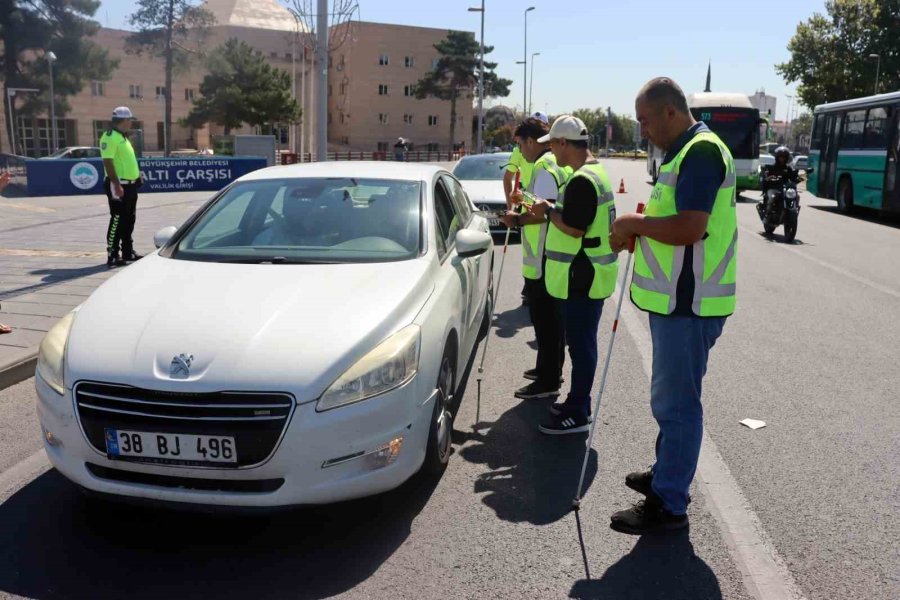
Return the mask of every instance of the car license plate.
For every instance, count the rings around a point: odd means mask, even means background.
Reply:
[[[157,433],[121,430],[106,428],[105,439],[108,458],[114,459],[167,464],[196,465],[221,464],[228,465],[237,463],[236,445],[234,437],[184,434],[180,433]]]

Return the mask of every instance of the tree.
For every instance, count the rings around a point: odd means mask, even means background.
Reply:
[[[811,133],[813,118],[811,114],[807,112],[800,115],[790,125],[791,138],[788,142],[788,145],[793,148],[797,148],[801,146],[799,142],[802,136],[809,136]]]
[[[876,61],[869,58],[870,53],[881,56],[879,90],[894,90],[900,86],[900,3],[896,0],[829,0],[826,4],[827,17],[817,12],[808,21],[799,24],[795,34],[787,46],[792,56],[787,62],[776,65],[776,70],[787,83],[801,82],[796,91],[804,105],[811,107],[826,102],[870,95],[875,91]]]
[[[109,58],[108,52],[90,40],[101,26],[91,18],[99,7],[98,0],[0,0],[0,68],[4,81],[4,98],[10,101],[7,89],[11,87],[37,88],[42,91],[38,94],[27,94],[25,102],[19,113],[33,116],[47,112],[49,105],[49,71],[45,53],[52,50],[57,57],[54,67],[54,90],[56,114],[63,117],[70,109],[67,98],[81,91],[86,81],[93,80],[107,81],[119,62]],[[7,121],[7,130],[11,148],[14,128],[13,124]],[[10,113],[5,106],[4,119]]]
[[[451,103],[449,148],[454,147],[457,118],[457,101],[461,98],[470,99],[477,96],[478,91],[479,59],[480,46],[471,32],[449,31],[445,39],[434,45],[440,56],[434,68],[427,73],[415,86],[416,98],[436,97]],[[484,62],[484,75],[485,97],[508,97],[511,80],[500,78],[494,71],[498,63]],[[484,46],[484,55],[493,51],[493,46]]]
[[[173,75],[176,71],[183,72],[189,67],[192,57],[200,54],[200,50],[210,28],[215,22],[215,17],[210,11],[194,5],[194,0],[137,0],[137,11],[130,16],[130,23],[138,30],[126,39],[126,51],[135,54],[147,53],[164,60],[165,79],[164,96],[165,106],[164,110],[165,154],[167,157],[171,150],[172,94]]]
[[[189,126],[200,127],[210,122],[223,125],[226,134],[245,123],[252,125],[280,122],[295,122],[301,113],[298,104],[291,96],[291,84],[289,74],[269,66],[262,54],[243,42],[231,37],[208,57],[208,73],[200,84],[201,97],[194,101],[194,107],[186,119]]]

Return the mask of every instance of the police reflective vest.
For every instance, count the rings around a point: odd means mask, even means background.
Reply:
[[[556,208],[561,210],[566,202],[565,191],[575,178],[582,177],[588,179],[594,187],[597,194],[598,203],[594,219],[583,237],[574,237],[565,233],[552,223],[549,225],[545,249],[546,263],[544,276],[548,293],[557,299],[567,299],[569,295],[570,269],[573,262],[582,249],[594,268],[594,276],[588,295],[591,299],[601,299],[609,297],[615,289],[618,270],[617,256],[610,247],[609,236],[611,225],[615,218],[614,198],[609,179],[603,167],[598,162],[584,165],[571,176],[556,203]]]
[[[535,280],[540,279],[543,274],[543,259],[548,227],[548,223],[544,222],[536,224],[527,224],[522,227],[522,240],[523,262],[522,273],[525,278]],[[552,153],[547,152],[535,161],[530,183],[527,187],[527,191],[534,193],[536,181],[540,170],[546,171],[553,177],[558,189],[563,187],[568,177],[567,170],[558,165]],[[522,206],[521,212],[527,215],[527,207]]]
[[[693,245],[693,271],[695,280],[692,312],[701,317],[728,316],[734,312],[736,303],[736,251],[737,235],[736,212],[736,176],[733,158],[724,143],[713,132],[701,132],[693,137],[673,159],[659,168],[658,179],[645,209],[645,216],[665,217],[677,214],[675,190],[681,164],[691,147],[700,141],[713,142],[720,148],[725,166],[725,178],[718,191],[708,223],[705,237]],[[641,310],[666,315],[671,314],[676,307],[678,282],[684,262],[685,247],[668,245],[647,237],[640,237],[635,254],[635,266],[631,289],[631,299]]]

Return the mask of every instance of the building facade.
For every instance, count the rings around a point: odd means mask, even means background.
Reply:
[[[447,30],[383,24],[355,22],[331,28],[329,35],[341,45],[330,44],[328,76],[328,141],[330,150],[372,151],[389,149],[401,136],[411,141],[415,148],[447,149],[450,143],[450,102],[435,99],[415,100],[410,89],[426,73],[439,53],[432,47],[447,35]],[[163,151],[166,137],[171,140],[171,149],[209,149],[223,128],[215,124],[198,129],[177,124],[190,112],[206,70],[198,59],[187,72],[176,73],[173,80],[171,131],[164,126],[164,66],[161,58],[126,53],[128,31],[102,28],[94,40],[121,62],[109,81],[90,81],[80,93],[70,98],[71,110],[64,115],[57,114],[58,146],[96,146],[100,135],[110,125],[111,110],[120,105],[129,106],[137,118],[144,152]],[[279,149],[309,152],[315,148],[315,88],[314,39],[295,16],[275,0],[210,0],[204,5],[217,19],[202,47],[211,50],[233,36],[261,52],[271,66],[290,73],[295,96],[303,114],[299,123],[274,123],[264,127],[244,127],[230,132],[275,134]],[[52,137],[48,117],[27,118],[16,114],[16,153],[31,156],[44,156],[52,151]],[[455,143],[470,146],[473,111],[471,97],[459,99]]]

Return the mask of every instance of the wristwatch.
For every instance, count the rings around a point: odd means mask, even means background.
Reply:
[[[544,216],[546,221],[546,222],[550,223],[552,214],[556,211],[555,207],[551,206],[546,209]]]

